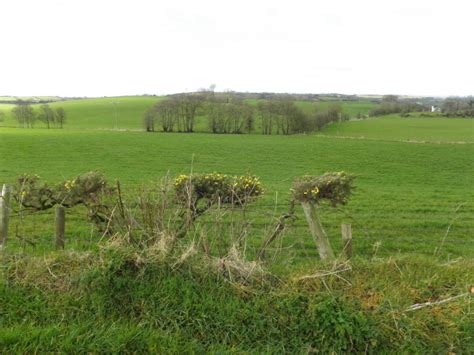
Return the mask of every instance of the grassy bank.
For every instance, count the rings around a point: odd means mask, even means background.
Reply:
[[[301,279],[303,271],[278,278],[268,276],[245,282],[231,281],[227,275],[209,267],[208,261],[192,258],[178,265],[173,260],[161,260],[126,247],[108,246],[95,253],[63,252],[38,258],[10,255],[3,260],[0,287],[0,348],[6,352],[144,351],[156,351],[170,353],[196,352],[321,353],[336,352],[401,353],[469,353],[474,349],[472,312],[468,295],[446,303],[407,312],[412,304],[440,300],[465,293],[474,276],[473,260],[459,260],[455,263],[443,264],[424,258],[405,257],[354,261],[350,270],[337,274]],[[324,265],[304,271],[313,275],[323,272]]]

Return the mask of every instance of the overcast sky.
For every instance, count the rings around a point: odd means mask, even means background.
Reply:
[[[196,90],[216,83],[218,91],[227,90],[262,92],[327,93],[334,92],[351,94],[474,95],[474,0],[427,1],[419,0],[349,0],[225,1],[197,0],[193,1],[123,0],[0,0],[0,95],[106,96],[144,94],[163,94]]]

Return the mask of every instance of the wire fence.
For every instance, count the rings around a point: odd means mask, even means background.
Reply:
[[[467,245],[474,248],[474,230],[469,228],[463,229],[467,237],[463,240],[458,237],[454,239],[448,237],[443,239],[443,234],[436,237],[428,237],[422,233],[416,232],[426,232],[426,228],[411,226],[405,229],[414,235],[410,236],[396,235],[394,231],[388,228],[384,228],[365,230],[354,225],[353,228],[353,238],[355,243],[360,242],[369,242],[373,243],[379,241],[392,244],[423,244],[450,244]],[[246,229],[247,234],[259,236],[276,228],[276,217],[273,222],[268,222],[241,220],[204,220],[196,221],[196,227],[203,228],[209,230],[213,229],[222,231],[234,229]],[[12,227],[24,223],[28,224],[28,230],[36,235],[40,235],[43,233],[50,234],[54,226],[54,212],[50,211],[42,211],[37,213],[21,214],[12,215],[11,222]],[[70,234],[79,227],[89,230],[94,227],[93,223],[86,220],[84,214],[76,211],[67,211],[68,234]],[[296,222],[285,224],[284,234],[288,236],[309,236],[310,232],[305,220],[300,219]],[[338,227],[327,228],[331,237],[336,231]],[[45,216],[49,218],[38,221],[36,217],[42,217]],[[431,229],[432,231],[443,232],[441,229]]]
[[[469,225],[461,226],[453,238],[448,236],[451,226],[448,219],[445,227],[436,226],[430,227],[412,225],[400,226],[392,228],[388,225],[374,228],[363,223],[344,211],[336,210],[336,214],[343,215],[345,220],[350,220],[353,225],[353,239],[355,244],[365,245],[380,242],[387,246],[394,247],[398,245],[405,251],[418,248],[423,245],[448,245],[468,247],[474,249],[474,229]],[[234,229],[245,228],[247,235],[263,236],[276,227],[278,220],[282,213],[288,213],[291,205],[286,201],[280,203],[259,203],[240,208],[225,206],[213,213],[221,214],[218,221],[215,216],[208,216],[196,222],[199,228],[230,231]],[[12,211],[10,223],[15,227],[18,235],[19,226],[28,225],[23,230],[24,236],[21,238],[27,238],[29,233],[37,237],[43,235],[50,235],[54,227],[54,210],[34,211],[26,210]],[[88,230],[88,234],[94,228],[91,222],[87,222],[84,209],[70,208],[67,213],[68,234],[77,233],[78,230]],[[294,218],[289,222],[285,223],[285,229],[282,234],[291,237],[305,238],[310,236],[309,227],[301,213],[293,216]],[[167,212],[176,210],[177,205],[169,205],[164,208]],[[331,236],[335,236],[337,227],[331,226],[328,230]],[[139,205],[134,203],[129,206],[131,210],[137,212]],[[464,238],[459,238],[460,234]],[[393,229],[397,229],[398,233]]]

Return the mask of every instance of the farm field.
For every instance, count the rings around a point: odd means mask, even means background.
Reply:
[[[51,103],[49,104],[52,108],[59,107],[63,107],[67,115],[66,121],[64,129],[74,129],[91,130],[95,129],[110,130],[117,127],[122,130],[143,130],[142,118],[145,111],[164,98],[155,96],[132,96],[128,97],[94,98],[69,100]],[[344,111],[351,116],[355,117],[358,113],[365,115],[375,105],[369,101],[362,100],[360,101],[343,101],[339,102]],[[310,115],[316,108],[323,109],[335,103],[333,101],[319,102],[298,101],[297,106]],[[5,121],[0,123],[0,127],[17,127],[17,123],[11,115],[10,112],[14,105],[8,104],[0,104],[0,111],[5,112],[6,116]],[[205,116],[199,111],[196,120],[196,130],[201,132],[208,131],[207,122]],[[113,102],[117,103],[117,123],[115,120],[115,115]],[[247,100],[249,104],[256,105],[258,100]],[[44,123],[37,122],[37,128],[44,128]],[[33,105],[35,109],[39,105]]]
[[[358,100],[356,101],[323,101],[315,102],[301,101],[296,104],[305,111],[309,113],[315,110],[315,105],[318,109],[323,110],[331,105],[341,105],[343,111],[351,117],[357,117],[358,114],[365,115],[373,108],[377,105],[368,100]]]
[[[68,209],[66,216],[65,251],[54,251],[54,211],[11,217],[9,241],[1,252],[0,289],[0,349],[10,352],[87,351],[184,353],[205,352],[309,353],[317,349],[324,353],[372,352],[377,353],[471,353],[474,346],[472,335],[474,326],[468,288],[474,278],[474,146],[470,120],[413,117],[406,120],[395,116],[333,124],[314,134],[284,136],[252,134],[222,135],[203,133],[147,133],[141,130],[142,109],[160,98],[125,98],[119,109],[119,130],[113,129],[115,124],[109,99],[61,102],[69,114],[66,129],[24,129],[0,126],[0,183],[14,184],[19,174],[37,174],[46,182],[57,183],[92,170],[103,172],[111,184],[120,179],[124,204],[134,206],[141,191],[155,185],[165,175],[216,172],[233,175],[252,174],[260,177],[265,194],[247,207],[248,233],[242,259],[222,258],[191,248],[203,236],[215,242],[214,248],[230,242],[237,218],[230,213],[205,215],[169,257],[159,253],[159,248],[128,245],[124,236],[103,237],[86,218],[84,207]],[[272,230],[278,217],[289,210],[289,191],[295,178],[306,174],[317,175],[330,171],[343,171],[355,175],[355,191],[347,205],[337,209],[321,206],[321,219],[337,255],[342,250],[340,223],[351,223],[353,230],[353,260],[332,266],[321,262],[300,206],[296,205],[296,221],[267,249],[267,258],[254,265],[257,251]],[[411,312],[411,306],[452,298],[452,302]],[[312,104],[299,103],[306,110],[313,110]],[[204,118],[200,116],[200,129],[205,130]]]
[[[443,250],[452,256],[471,255],[474,250],[472,240],[474,233],[474,192],[472,188],[474,181],[474,144],[415,144],[385,141],[342,139],[309,135],[293,136],[229,135],[59,130],[30,130],[2,128],[0,132],[1,181],[11,183],[22,173],[38,174],[47,182],[58,182],[91,170],[102,171],[110,180],[119,179],[125,191],[132,192],[142,185],[151,184],[169,172],[172,176],[189,172],[192,167],[195,172],[219,172],[229,174],[250,173],[260,177],[265,188],[265,196],[252,206],[256,216],[256,234],[261,238],[262,232],[257,227],[267,224],[277,196],[277,210],[283,213],[288,207],[289,190],[295,177],[307,174],[319,174],[329,171],[345,171],[356,175],[356,191],[350,203],[341,211],[325,209],[324,224],[338,244],[339,224],[343,221],[354,223],[355,250],[358,254],[367,256],[373,252],[374,243],[381,242],[379,253],[386,255],[402,252],[431,254],[439,244],[449,224],[455,219]],[[294,261],[312,260],[316,254],[302,215],[286,239],[287,244],[296,244]],[[73,222],[67,234],[70,239],[90,238],[91,229],[79,220],[75,226]],[[36,220],[35,235],[43,235],[51,237],[52,231],[50,225],[43,225]],[[453,214],[460,204],[459,212]]]
[[[321,133],[322,135],[383,140],[407,141],[420,142],[429,142],[433,143],[442,142],[446,143],[450,142],[455,143],[474,143],[474,120],[463,118],[421,117],[417,113],[412,113],[410,117],[402,118],[398,115],[389,115],[378,118],[345,122],[341,124],[333,124],[325,128]]]
[[[133,97],[120,97],[106,98],[84,99],[70,100],[52,103],[48,104],[53,108],[62,106],[65,110],[67,115],[67,121],[64,129],[115,129],[116,125],[115,119],[114,106],[111,102],[117,102],[117,121],[119,129],[143,129],[142,119],[143,112],[161,99],[159,97],[151,96],[135,96]],[[3,104],[0,109],[7,113],[7,117],[3,125],[6,126],[15,127],[17,124],[8,112],[15,106]],[[37,125],[39,129],[44,126],[40,121]],[[34,108],[39,105],[33,105]]]

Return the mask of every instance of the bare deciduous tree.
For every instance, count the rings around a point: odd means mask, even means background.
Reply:
[[[40,106],[40,112],[38,116],[38,119],[46,124],[48,130],[55,121],[55,114],[48,104],[44,104]]]
[[[242,102],[237,101],[235,102],[227,102],[227,99],[219,101],[215,100],[212,102],[208,103],[207,108],[209,127],[213,133],[230,133],[237,134],[244,133],[244,131],[251,132],[253,128],[254,121],[253,116],[253,109],[248,105]]]
[[[304,132],[310,129],[307,118],[301,109],[297,107],[292,99],[288,97],[283,96],[276,99],[258,103],[258,108],[262,130],[262,134],[273,134],[276,129],[276,134],[281,134],[288,135],[290,134]]]
[[[20,126],[20,127],[33,128],[36,118],[36,116],[31,105],[30,104],[26,104],[20,103],[15,106],[12,110],[12,114],[18,122]]]
[[[55,122],[57,127],[59,128],[63,128],[63,126],[66,120],[66,114],[65,110],[61,107],[57,107],[55,110],[54,115],[55,113]]]
[[[187,94],[177,98],[177,102],[180,110],[181,116],[183,123],[183,130],[190,133],[194,131],[194,127],[196,114],[197,109],[201,106],[203,100],[203,96],[199,94]]]
[[[144,112],[144,126],[146,131],[149,132],[154,132],[155,130],[155,120],[156,112],[153,107],[149,109]]]
[[[170,132],[174,131],[175,127],[179,121],[179,113],[180,115],[178,104],[176,100],[170,99],[165,100],[161,101],[154,106],[153,109],[156,115],[154,119],[157,119],[161,126],[164,132]]]

